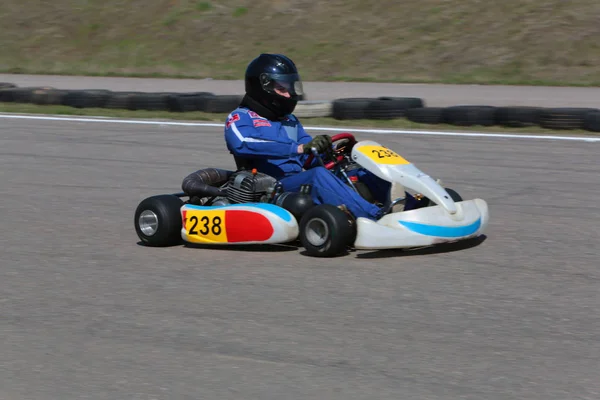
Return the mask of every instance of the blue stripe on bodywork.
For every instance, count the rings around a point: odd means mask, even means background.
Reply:
[[[414,222],[400,221],[400,224],[414,232],[424,235],[449,238],[455,238],[474,234],[481,227],[481,219],[479,219],[471,224],[466,226],[454,227],[440,226],[423,224]]]
[[[244,203],[242,204],[237,204],[214,206],[200,206],[189,204],[184,205],[188,208],[193,209],[204,210],[209,209],[229,209],[233,208],[246,207],[257,208],[268,211],[273,213],[282,219],[287,222],[291,221],[293,216],[286,210],[276,205],[268,203]]]

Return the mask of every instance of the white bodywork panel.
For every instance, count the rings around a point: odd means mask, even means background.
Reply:
[[[297,239],[299,232],[298,222],[290,212],[276,205],[265,203],[246,203],[217,206],[201,206],[189,204],[184,204],[180,209],[183,221],[181,233],[182,239],[187,242],[216,245],[247,244],[277,244],[289,242]],[[220,229],[215,232],[211,228],[210,221],[215,218],[220,218]],[[193,229],[192,220],[195,216],[197,227]]]
[[[439,205],[412,210],[388,214],[378,221],[374,221],[364,218],[357,218],[357,235],[354,246],[358,249],[375,249],[420,247],[474,238],[484,233],[489,221],[489,213],[487,203],[481,199],[455,202],[456,212],[452,215]]]
[[[487,203],[483,199],[478,199],[455,202],[443,187],[432,178],[398,154],[376,142],[368,140],[356,143],[351,152],[351,159],[383,180],[400,183],[406,188],[425,196],[435,203],[435,206],[388,214],[376,222],[362,217],[357,219],[357,235],[354,246],[358,249],[408,248],[426,246],[474,238],[484,233],[489,221],[489,212]]]
[[[353,147],[351,155],[352,159],[375,175],[384,180],[391,182],[397,182],[410,189],[422,194],[443,207],[451,214],[458,212],[454,202],[442,186],[438,184],[435,180],[402,157],[391,150],[374,141],[360,141]]]

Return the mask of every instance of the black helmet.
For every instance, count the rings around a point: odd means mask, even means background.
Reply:
[[[245,77],[245,90],[248,97],[265,107],[278,117],[280,118],[293,112],[299,99],[303,94],[303,85],[297,69],[293,61],[284,55],[276,54],[262,54],[251,61],[246,70]],[[275,88],[278,86],[285,88],[291,97],[286,97],[276,93]]]

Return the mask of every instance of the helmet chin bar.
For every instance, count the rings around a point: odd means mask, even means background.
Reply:
[[[283,117],[284,116],[292,113],[297,105],[297,101],[294,97],[290,98],[286,98],[282,96],[278,95],[273,95],[272,100],[268,102],[269,104],[264,106],[268,108],[268,109],[279,117]]]
[[[297,100],[296,100],[292,98],[283,98],[279,100],[281,104],[280,105],[281,109],[285,109],[285,113],[283,114],[289,114],[293,112],[297,104]]]

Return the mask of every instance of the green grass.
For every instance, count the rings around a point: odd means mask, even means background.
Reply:
[[[330,0],[326,1],[246,0],[199,1],[195,0],[53,0],[2,0],[0,6],[0,72],[129,76],[159,76],[226,79],[240,79],[248,62],[260,52],[282,52],[292,57],[298,65],[304,80],[472,83],[571,85],[600,85],[600,3],[596,0],[514,0],[492,1],[470,0],[416,0],[398,1]]]
[[[0,103],[0,112],[4,113],[61,115],[66,116],[87,116],[110,117],[134,119],[146,119],[211,122],[225,123],[227,113],[187,112],[183,113],[155,111],[137,111],[95,108],[89,108],[81,109],[64,106],[41,105],[14,103]],[[487,127],[481,126],[470,126],[466,127],[442,124],[425,124],[415,123],[406,119],[382,120],[337,120],[333,118],[319,117],[300,119],[305,126],[326,126],[351,128],[377,128],[423,130],[477,132],[531,133],[544,134],[555,134],[563,136],[572,135],[597,135],[597,133],[584,130],[552,130],[539,127],[513,128],[498,126]]]

